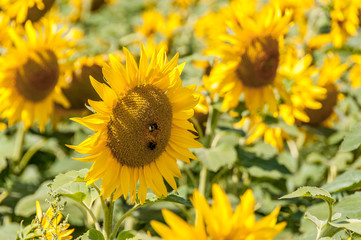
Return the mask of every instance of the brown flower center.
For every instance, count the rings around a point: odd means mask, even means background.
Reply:
[[[44,51],[38,51],[34,52],[16,72],[16,78],[15,85],[19,93],[25,98],[30,101],[34,102],[38,102],[44,99],[52,92],[58,81],[59,75],[59,69],[58,60],[54,52],[50,50],[46,50]]]
[[[279,62],[279,54],[278,41],[270,37],[267,37],[263,39],[258,39],[252,42],[245,52],[241,57],[241,61],[238,67],[237,72],[238,77],[246,87],[255,88],[259,88],[271,84],[274,80],[277,70]]]
[[[165,149],[170,138],[172,123],[172,108],[167,96],[159,88],[149,85],[144,86],[138,86],[129,91],[122,99],[120,99],[113,109],[113,117],[108,124],[108,132],[107,145],[110,149],[113,156],[120,164],[132,167],[140,167],[154,162],[162,153]]]
[[[38,9],[36,4],[32,7],[28,9],[27,19],[26,17],[25,21],[26,23],[26,20],[30,20],[31,22],[35,22],[39,20],[42,17],[50,10],[53,5],[55,1],[56,0],[43,0],[44,8],[42,9]]]
[[[324,86],[327,90],[327,94],[325,99],[319,101],[322,105],[323,106],[319,109],[312,109],[306,108],[305,111],[308,116],[309,116],[310,120],[307,124],[315,126],[319,125],[324,121],[330,117],[333,112],[333,108],[335,107],[337,103],[337,99],[338,91],[336,85],[332,83],[330,83],[325,86]]]

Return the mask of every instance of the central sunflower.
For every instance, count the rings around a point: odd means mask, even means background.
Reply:
[[[95,113],[86,117],[73,119],[97,132],[78,146],[68,146],[81,153],[89,155],[77,160],[90,162],[94,162],[85,179],[90,184],[102,178],[101,193],[106,199],[114,192],[113,201],[123,195],[125,199],[130,192],[130,201],[134,204],[136,193],[136,186],[139,181],[138,196],[140,203],[144,203],[148,187],[159,197],[167,195],[167,189],[164,183],[163,177],[175,191],[177,187],[174,177],[182,176],[175,160],[178,159],[190,163],[189,158],[197,159],[187,148],[197,148],[203,146],[193,138],[196,138],[189,130],[196,132],[193,125],[187,120],[193,116],[194,108],[198,102],[195,92],[195,86],[182,87],[180,75],[184,65],[177,65],[178,55],[168,62],[164,49],[153,53],[149,63],[145,48],[142,46],[139,67],[128,50],[124,49],[126,57],[126,63],[125,68],[116,57],[110,54],[110,65],[105,64],[103,68],[103,74],[108,84],[103,84],[91,78],[91,83],[103,101],[89,101],[90,106],[94,109]]]
[[[171,133],[172,111],[172,107],[166,95],[159,89],[150,85],[146,86],[138,86],[129,91],[113,108],[113,117],[108,124],[107,136],[107,145],[110,149],[114,158],[121,164],[130,167],[140,167],[154,162],[164,151],[169,141]]]

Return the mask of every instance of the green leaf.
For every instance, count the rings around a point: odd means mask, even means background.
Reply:
[[[334,203],[335,201],[335,199],[331,197],[330,193],[323,189],[315,187],[308,186],[304,186],[299,188],[295,191],[280,198],[281,199],[293,198],[304,197],[309,197],[318,198],[323,200],[329,203],[330,205]]]
[[[343,218],[354,218],[361,219],[361,208],[354,206],[361,206],[361,192],[357,192],[353,194],[345,197],[340,200],[334,207],[334,211],[337,212],[341,213]]]
[[[347,229],[354,232],[358,234],[361,234],[361,220],[355,219],[348,219],[340,221],[339,221],[335,223],[334,222],[330,222],[329,224],[337,228],[340,228]]]
[[[361,187],[361,170],[350,170],[338,176],[331,182],[323,186],[322,188],[332,193],[337,192],[355,189],[356,188]]]
[[[64,174],[61,174],[55,177],[52,186],[52,190],[62,195],[70,198],[78,202],[84,202],[89,208],[92,203],[98,195],[97,191],[91,186],[86,186],[84,179],[89,169],[83,169],[78,171],[70,171]]]
[[[69,194],[63,193],[62,195],[66,197],[70,198],[78,202],[81,202],[85,200],[87,196],[85,193],[81,192],[75,192],[77,193]]]
[[[34,194],[28,195],[20,199],[16,205],[15,210],[15,214],[19,216],[25,217],[29,217],[34,214],[35,214],[36,210],[36,201],[38,200],[40,203],[40,205],[45,206],[46,204],[45,199],[49,197],[48,193],[49,189],[48,185],[49,185],[50,181],[46,181],[38,188]]]
[[[196,151],[199,158],[202,159],[202,163],[211,171],[215,172],[219,170],[221,167],[226,166],[232,166],[232,165],[237,159],[237,153],[233,145],[222,143],[220,144],[214,148],[209,148],[211,149],[204,148],[197,150]]]
[[[351,151],[359,147],[361,143],[361,137],[360,139],[361,131],[361,124],[359,124],[354,127],[347,133],[346,134],[344,139],[342,143],[341,144],[339,151]]]
[[[95,229],[91,229],[88,231],[80,237],[80,240],[104,240],[104,237],[102,233]]]
[[[117,238],[117,240],[126,240],[135,239],[135,235],[130,231],[122,231],[124,232],[120,232]]]
[[[174,192],[168,193],[167,197],[163,197],[159,198],[154,194],[152,193],[148,193],[147,196],[145,203],[146,204],[158,202],[172,202],[177,203],[188,206],[188,207],[192,207],[192,206],[191,202],[179,196],[177,192],[173,191]]]

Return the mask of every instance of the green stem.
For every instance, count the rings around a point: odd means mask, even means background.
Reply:
[[[15,174],[18,174],[22,172],[25,168],[30,160],[34,154],[40,150],[47,142],[47,140],[45,139],[43,139],[41,140],[30,147],[26,153],[24,154],[19,163],[14,170]]]
[[[100,190],[95,184],[96,183],[93,183],[91,184],[98,193],[99,195],[99,199],[100,199],[103,211],[107,208],[105,200],[100,196],[101,191]]]
[[[332,213],[333,215],[332,210],[332,204],[328,202],[327,202],[329,207],[329,211],[328,222],[331,222],[332,220]]]
[[[194,187],[196,187],[197,183],[196,185],[196,180],[193,174],[189,168],[189,166],[185,166],[184,169],[186,173],[191,181]]]
[[[146,203],[142,205],[138,204],[135,205],[130,209],[119,219],[112,232],[109,239],[112,240],[116,236],[116,232],[117,233],[121,223],[122,223],[125,218],[129,216],[132,212],[136,210],[140,207],[146,204]]]
[[[113,194],[115,193],[112,193],[112,194],[107,202],[105,207],[104,210],[104,235],[106,240],[112,240],[111,236],[112,228],[113,209],[114,205],[113,198]]]
[[[15,140],[13,156],[12,155],[12,159],[14,162],[18,162],[19,161],[22,154],[23,146],[24,141],[25,133],[24,123],[22,122],[21,121],[18,125],[18,127]]]
[[[199,186],[198,189],[199,191],[204,197],[206,188],[207,172],[207,167],[204,165],[203,164],[200,174]]]
[[[96,230],[100,231],[100,226],[93,212],[88,207],[84,202],[81,202],[81,204],[87,211],[90,215],[94,223]]]

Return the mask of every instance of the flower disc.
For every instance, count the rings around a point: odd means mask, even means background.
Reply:
[[[35,51],[33,55],[29,57],[26,61],[16,72],[15,85],[20,94],[29,101],[36,102],[42,101],[44,99],[52,92],[58,81],[59,75],[59,67],[57,58],[55,54],[52,50],[47,50],[41,51]]]
[[[279,56],[278,41],[269,36],[262,39],[257,39],[251,43],[251,44],[246,50],[246,52],[242,55],[240,63],[238,68],[236,72],[239,78],[245,86],[253,88],[257,88],[265,86],[271,84],[274,80],[277,72],[277,68],[279,63]]]
[[[117,103],[113,110],[114,117],[108,124],[108,134],[107,145],[110,149],[114,158],[123,165],[131,167],[140,167],[149,164],[157,159],[165,149],[169,140],[171,131],[172,113],[172,109],[169,101],[166,95],[159,89],[150,85],[134,87]]]

